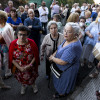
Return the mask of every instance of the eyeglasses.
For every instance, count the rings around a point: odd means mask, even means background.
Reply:
[[[27,34],[18,33],[19,36],[27,36]]]
[[[65,31],[64,29],[63,33],[66,34],[71,34],[73,32],[71,31]]]

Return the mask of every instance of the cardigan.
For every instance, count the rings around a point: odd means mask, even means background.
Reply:
[[[44,52],[45,54],[45,55],[48,59],[50,55],[54,53],[57,49],[58,46],[63,42],[64,38],[63,34],[59,33],[58,34],[58,38],[59,39],[55,40],[51,37],[51,33],[50,33],[45,36],[41,45],[41,56],[44,56]]]

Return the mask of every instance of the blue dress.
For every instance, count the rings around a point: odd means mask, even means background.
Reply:
[[[56,54],[55,57],[60,59],[66,62],[69,62],[65,65],[58,65],[57,63],[58,68],[63,71],[64,71],[62,75],[61,78],[57,79],[59,78],[56,78],[53,74],[53,80],[54,86],[56,90],[59,94],[63,94],[68,93],[71,91],[73,91],[75,84],[76,79],[79,67],[80,55],[81,57],[82,50],[82,46],[80,41],[74,42],[70,44],[65,47],[63,47],[64,42],[65,44],[65,39],[62,44],[59,46]],[[69,69],[65,71],[64,70],[70,66],[71,65],[72,65]],[[72,66],[73,61],[74,63]]]

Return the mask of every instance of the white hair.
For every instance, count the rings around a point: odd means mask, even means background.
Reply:
[[[71,26],[73,30],[75,35],[79,35],[81,31],[81,29],[79,25],[77,24],[79,23],[69,22],[67,24],[66,22],[65,29],[67,26]]]
[[[58,26],[56,21],[49,21],[48,26],[47,24],[47,29],[50,30],[50,26],[54,24],[57,26],[57,30],[58,28]]]
[[[28,9],[28,14],[31,10],[34,14],[34,10],[32,9]]]

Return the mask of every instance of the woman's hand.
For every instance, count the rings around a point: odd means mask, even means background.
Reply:
[[[94,38],[93,37],[90,33],[89,36],[90,38]]]
[[[28,28],[32,28],[32,25],[31,25],[29,26],[28,27]]]
[[[21,67],[18,69],[22,72],[26,71],[25,67]]]
[[[98,38],[99,42],[100,40],[100,35]]]
[[[49,58],[49,61],[53,61],[54,57],[52,54]]]

